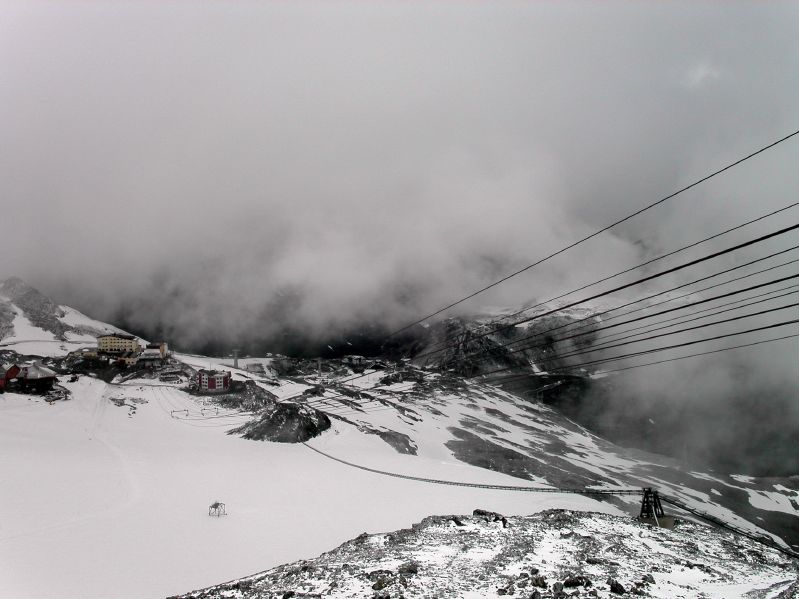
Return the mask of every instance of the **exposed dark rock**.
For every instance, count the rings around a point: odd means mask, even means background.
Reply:
[[[612,480],[580,468],[564,460],[558,454],[548,454],[546,462],[498,444],[478,435],[455,427],[450,427],[449,430],[455,438],[446,442],[445,446],[450,449],[458,460],[480,467],[528,480],[536,476],[544,478],[554,484],[565,487],[576,487],[594,485],[603,482],[613,484]]]
[[[9,304],[0,301],[0,340],[13,333],[13,328],[14,312]]]
[[[374,590],[381,590],[388,586],[394,581],[389,577],[379,577],[376,581],[371,588]]]
[[[244,438],[256,440],[266,440],[275,442],[290,443],[304,442],[319,435],[331,426],[329,418],[323,413],[308,406],[292,403],[279,403],[269,408],[257,419],[230,431],[231,434],[241,434]]]
[[[498,513],[480,509],[475,509],[472,515],[483,518],[488,522],[500,522],[503,524],[503,528],[507,528],[509,525],[506,517]]]
[[[302,391],[302,395],[307,397],[314,396],[321,396],[325,393],[325,388],[321,385],[314,385]]]
[[[58,339],[65,340],[64,333],[72,329],[60,321],[59,317],[65,315],[64,311],[46,296],[17,277],[11,277],[0,283],[0,295],[8,298],[23,311],[24,315],[34,326],[53,333]]]
[[[531,580],[533,586],[541,588],[547,588],[548,584],[545,577],[541,575],[534,575]]]
[[[247,410],[258,410],[270,407],[277,403],[277,396],[264,389],[251,380],[243,381],[234,381],[231,381],[230,393],[225,393],[215,394],[211,396],[198,393],[196,387],[190,391],[212,399],[215,404],[229,408],[239,408]],[[183,375],[193,379],[194,373],[183,373]]]
[[[399,453],[409,455],[417,455],[417,446],[407,434],[396,432],[398,431],[377,429],[361,425],[358,429],[365,433],[377,435]]]
[[[623,585],[622,585],[616,580],[612,578],[608,578],[607,583],[611,592],[617,594],[625,594],[626,590]]]
[[[569,588],[582,586],[586,587],[590,587],[592,584],[591,580],[585,576],[581,575],[573,576],[575,575],[570,575],[563,581],[563,586]]]
[[[418,573],[419,569],[418,563],[414,561],[410,561],[403,564],[397,569],[400,574],[410,575],[414,575]]]

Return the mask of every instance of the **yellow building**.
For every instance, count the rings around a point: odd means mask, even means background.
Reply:
[[[125,352],[114,358],[117,362],[121,362],[126,366],[135,366],[138,362],[139,358],[139,354],[132,352]]]
[[[119,334],[108,334],[97,337],[98,352],[113,353],[133,352],[137,354],[141,352],[141,347],[138,342],[136,337],[131,335]]]

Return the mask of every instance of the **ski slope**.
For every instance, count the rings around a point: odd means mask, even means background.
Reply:
[[[617,508],[585,497],[537,495],[461,487],[434,486],[376,475],[334,462],[302,446],[249,441],[225,433],[248,417],[223,411],[212,419],[201,415],[202,402],[175,388],[137,384],[110,385],[85,376],[75,383],[66,383],[74,399],[50,405],[32,396],[8,393],[0,396],[0,505],[0,596],[18,599],[61,598],[160,597],[230,579],[325,551],[362,532],[374,533],[404,527],[432,513],[468,513],[479,507],[515,516],[556,507],[622,514]],[[315,442],[327,452],[356,462],[363,456],[387,469],[440,479],[518,485],[519,479],[460,463],[445,452],[417,457],[400,454],[376,436],[364,435],[346,422],[339,422]],[[215,500],[227,503],[228,517],[208,517],[208,505]],[[174,419],[175,410],[185,411]]]
[[[96,336],[104,332],[119,333],[125,333],[120,329],[91,318],[74,309],[67,306],[58,306],[63,315],[57,317],[61,323],[73,328],[64,333],[64,339],[60,339],[52,332],[36,326],[30,320],[25,314],[22,308],[0,296],[0,301],[5,301],[14,314],[11,333],[0,339],[0,349],[12,350],[20,354],[54,358],[64,356],[71,352],[81,348],[97,346]]]

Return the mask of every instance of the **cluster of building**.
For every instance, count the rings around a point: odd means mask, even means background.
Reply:
[[[98,358],[130,366],[149,367],[153,368],[163,365],[169,356],[169,350],[166,342],[156,343],[150,343],[143,347],[139,342],[138,338],[132,335],[116,333],[97,336],[97,349],[88,348],[80,351],[81,356],[89,358]]]
[[[156,343],[149,343],[143,347],[136,336],[118,333],[111,333],[97,337],[97,348],[85,349],[80,352],[85,357],[92,357],[132,366],[156,368],[165,364],[169,355],[169,350],[166,342]],[[227,371],[210,370],[200,369],[197,378],[198,390],[202,393],[220,393],[229,392],[231,384],[231,372]]]
[[[46,392],[53,388],[57,380],[55,372],[35,362],[28,362],[23,364],[0,364],[0,393],[9,390],[17,390],[25,392],[31,391],[36,392]]]
[[[166,364],[169,356],[169,350],[166,342],[141,345],[136,336],[118,333],[99,335],[96,348],[83,348],[74,354],[86,358],[100,359],[112,363],[120,363],[128,366],[149,367],[157,367]],[[50,391],[57,381],[56,373],[36,362],[27,362],[22,364],[0,364],[0,393],[9,390],[43,392]],[[231,371],[200,369],[197,375],[198,390],[202,393],[224,393],[230,391],[232,376]],[[173,375],[177,381],[180,376]]]
[[[353,367],[357,367],[377,369],[384,369],[388,367],[385,362],[372,358],[367,358],[357,355],[346,355],[341,358],[341,363]]]

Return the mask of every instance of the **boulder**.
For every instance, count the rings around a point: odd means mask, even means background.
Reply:
[[[609,578],[607,582],[609,586],[611,592],[615,594],[626,594],[626,589],[619,582],[612,578]]]
[[[231,434],[241,434],[244,438],[256,440],[264,440],[285,443],[293,443],[304,442],[319,435],[331,426],[330,419],[323,413],[311,407],[294,403],[279,403],[266,409],[259,418],[231,431]]]

